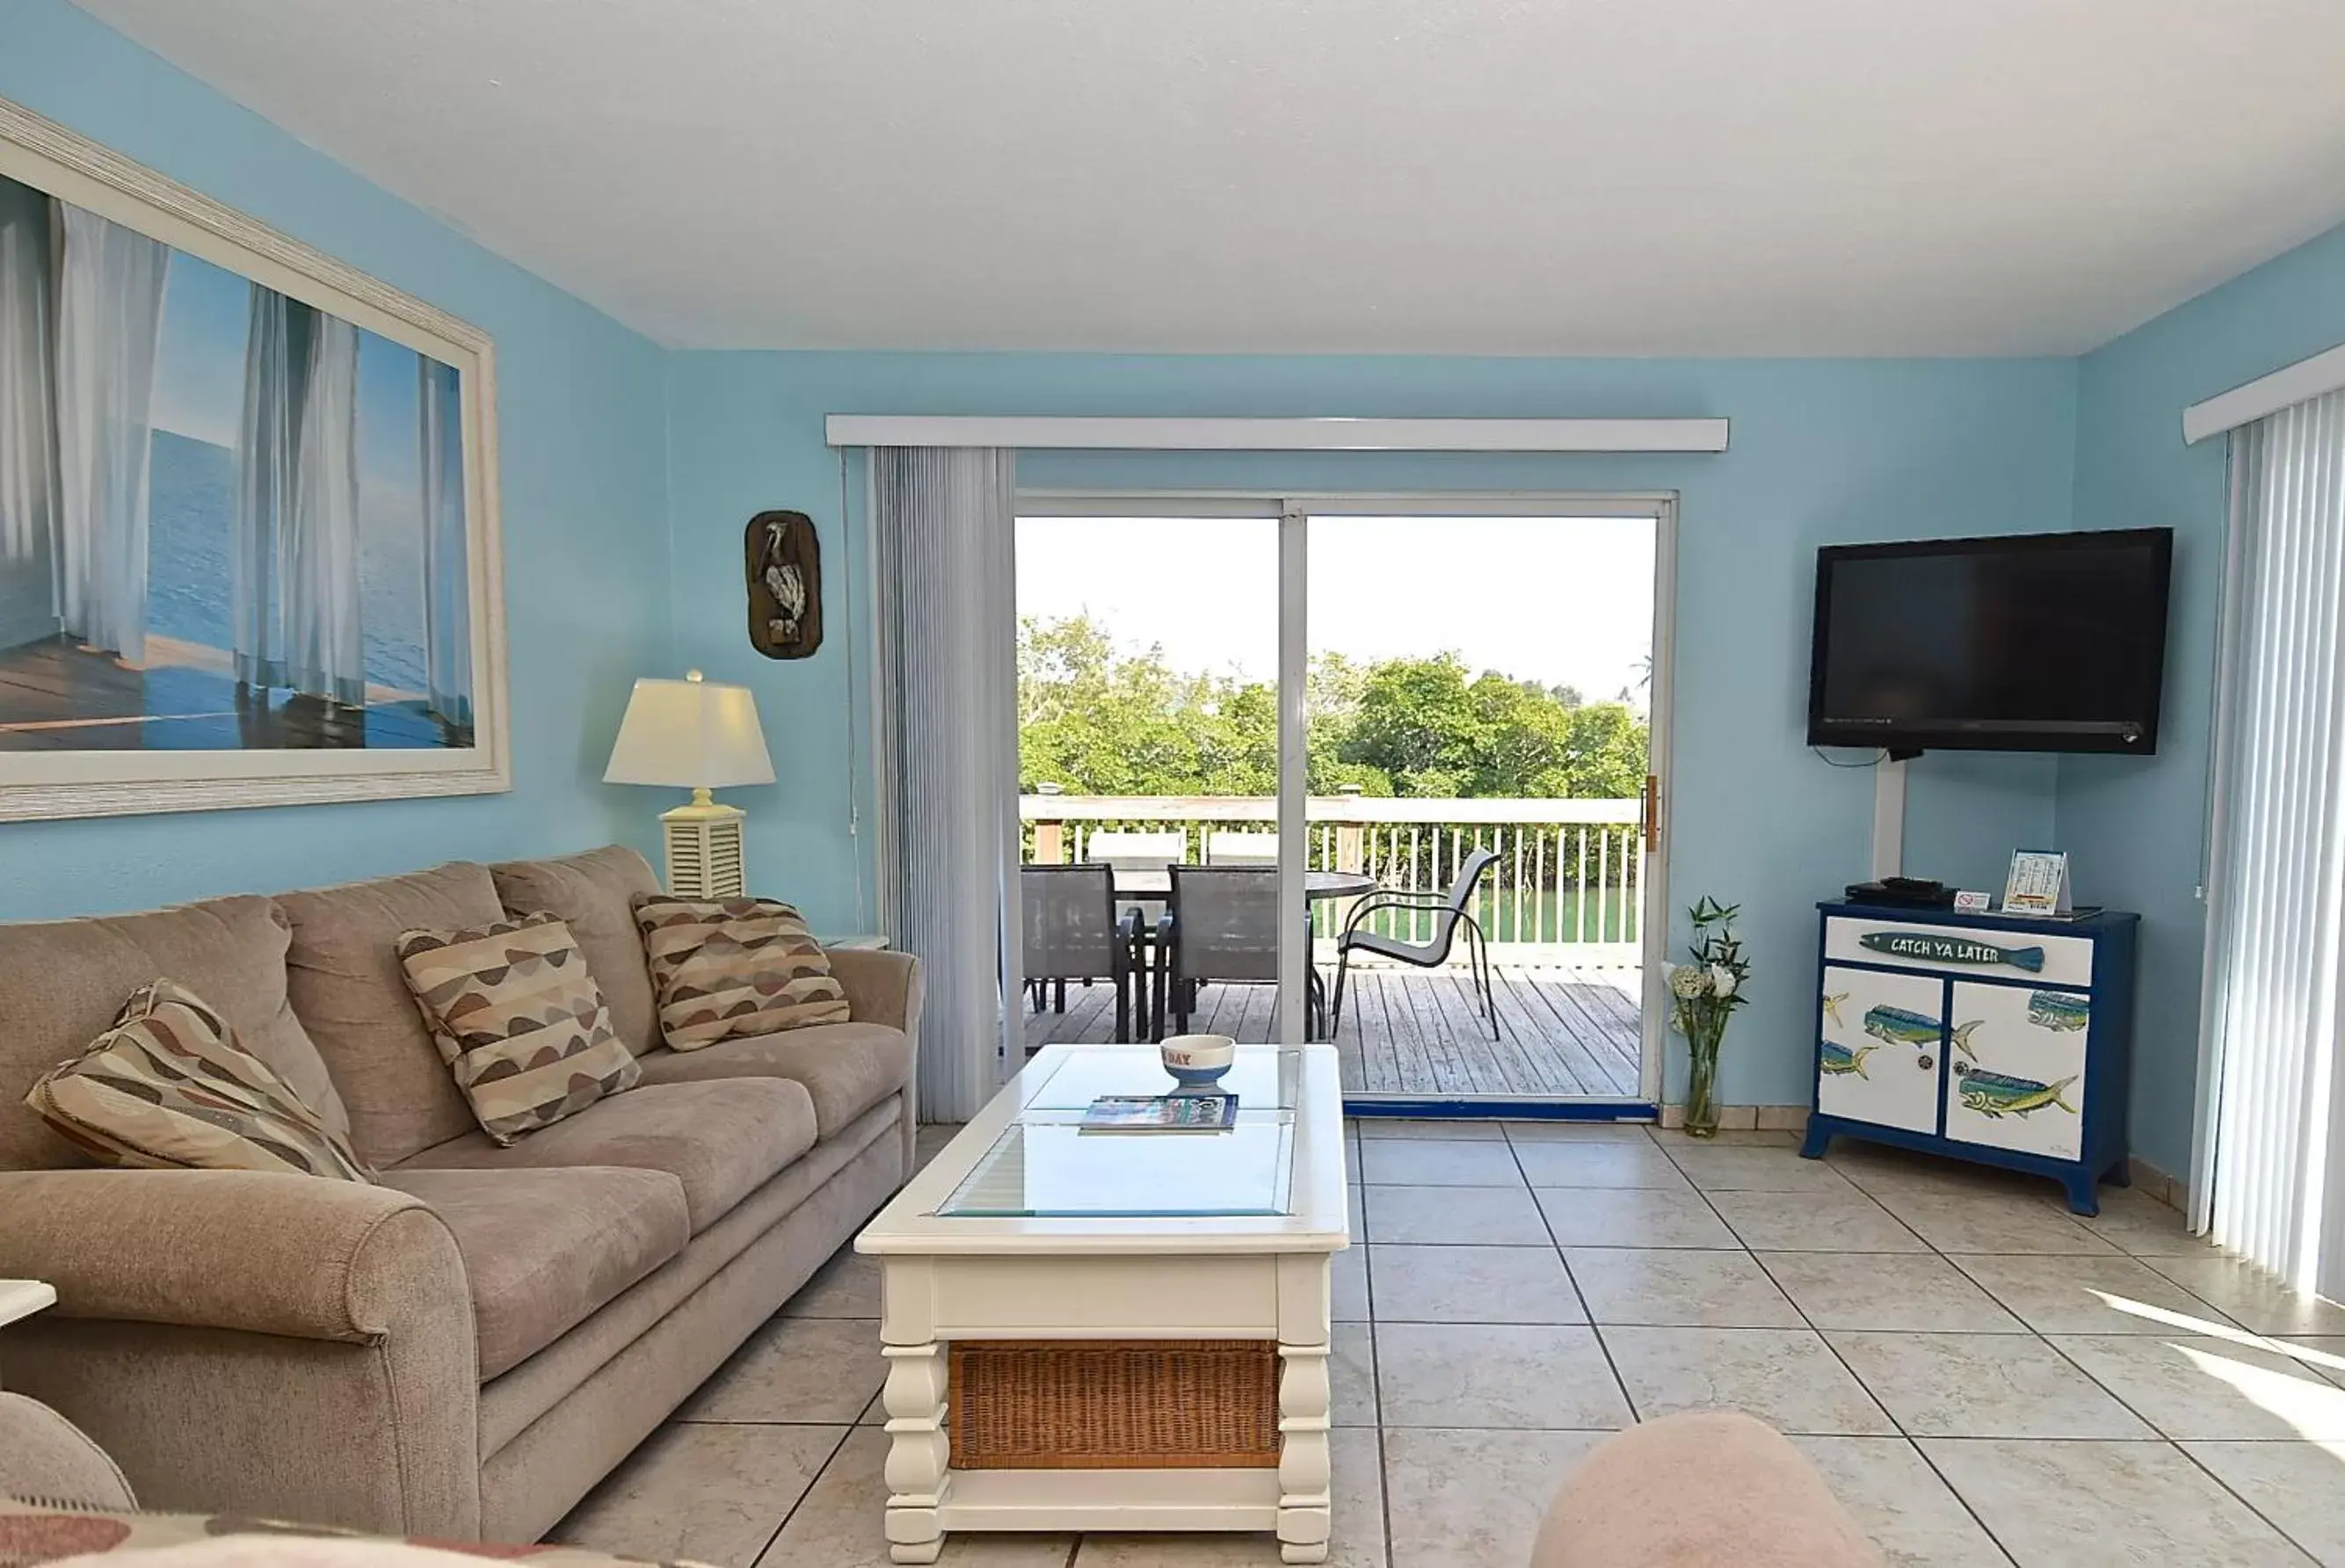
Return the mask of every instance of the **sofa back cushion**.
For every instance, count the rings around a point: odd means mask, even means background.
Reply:
[[[289,1002],[288,917],[267,897],[231,897],[147,913],[0,926],[0,1169],[36,1169],[89,1165],[90,1157],[51,1129],[22,1099],[36,1077],[82,1052],[114,1022],[134,991],[167,977],[198,992],[215,1004],[243,1046],[286,1082],[337,1136],[350,1133],[350,1118],[327,1064]]]
[[[435,1045],[401,970],[396,944],[404,931],[482,927],[504,918],[493,882],[483,865],[457,861],[425,871],[358,883],[284,893],[276,900],[292,924],[285,972],[290,1003],[329,1067],[347,1105],[351,1145],[367,1163],[382,1167],[474,1128],[476,1119]]]
[[[604,994],[617,1037],[637,1056],[660,1044],[654,989],[632,909],[635,895],[656,893],[660,886],[651,865],[634,850],[615,845],[558,859],[500,863],[490,868],[503,908],[515,917],[540,912],[556,916],[568,926]]]

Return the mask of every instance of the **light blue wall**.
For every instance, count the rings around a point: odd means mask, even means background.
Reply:
[[[2215,633],[2226,502],[2226,443],[2218,438],[2186,448],[2179,431],[2183,407],[2345,341],[2345,229],[2329,233],[2205,294],[2085,357],[2081,363],[2075,515],[2079,528],[2173,526],[2178,537],[2163,729],[2156,759],[2064,757],[2058,770],[2056,807],[2058,842],[2071,852],[2082,897],[2143,912],[2142,985],[2132,1128],[2137,1152],[2171,1174],[2186,1174],[2190,1155],[2203,911],[2198,901]]]
[[[752,871],[761,889],[804,901],[819,926],[855,920],[858,860],[843,834],[854,788],[845,753],[849,632],[866,627],[858,528],[841,530],[841,469],[821,436],[825,412],[1617,415],[1731,415],[1733,449],[1717,457],[1623,457],[1035,453],[1020,474],[1030,484],[1312,490],[1674,490],[1681,493],[1673,892],[1680,906],[1703,891],[1742,901],[1761,979],[1727,1054],[1725,1096],[1740,1104],[1803,1102],[1812,1026],[1812,902],[1866,872],[1871,776],[1826,767],[1802,744],[1813,547],[1823,543],[1935,535],[2060,529],[2070,520],[2076,381],[2074,361],[1680,361],[692,352],[670,359],[672,570],[677,659],[756,688],[782,778],[772,790],[737,792],[750,812]],[[1928,756],[1912,775],[1908,866],[1971,886],[1997,883],[2011,849],[2051,840],[2055,765],[2049,759]],[[825,544],[828,636],[821,656],[801,664],[770,664],[750,654],[743,637],[740,535],[748,515],[769,506],[813,514]]]
[[[647,792],[606,788],[597,781],[632,677],[665,661],[666,591],[664,356],[654,344],[479,248],[58,0],[8,0],[0,6],[0,93],[483,328],[497,342],[515,789],[509,796],[0,826],[0,919],[126,909],[231,891],[263,890],[405,869],[452,857],[494,858],[584,847],[623,833],[642,840],[654,804]]]

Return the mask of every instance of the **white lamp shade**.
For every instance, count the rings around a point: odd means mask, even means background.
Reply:
[[[775,782],[776,777],[751,692],[747,687],[704,681],[695,677],[685,680],[645,678],[636,680],[604,776],[604,782],[695,789],[714,789]]]

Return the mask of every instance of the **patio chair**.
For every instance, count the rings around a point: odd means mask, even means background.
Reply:
[[[1142,920],[1138,909],[1129,910],[1121,921],[1115,913],[1112,874],[1106,865],[1022,866],[1020,889],[1023,922],[1022,970],[1038,1012],[1054,986],[1056,1012],[1064,1013],[1067,981],[1109,980],[1116,986],[1114,1041],[1129,1042],[1135,1006],[1133,962]]]
[[[1085,862],[1105,864],[1118,872],[1161,873],[1168,864],[1188,859],[1187,834],[1182,830],[1150,832],[1112,830],[1092,832],[1083,841],[1082,859]]]
[[[1184,1033],[1201,985],[1207,983],[1276,983],[1278,976],[1279,888],[1275,869],[1171,865],[1172,893],[1158,928],[1156,976],[1151,1007],[1151,1037],[1162,1039],[1168,1008],[1177,1024],[1176,1033]]]
[[[1487,935],[1468,909],[1482,876],[1499,857],[1488,849],[1477,849],[1466,856],[1447,895],[1384,889],[1365,896],[1353,910],[1338,940],[1338,971],[1331,1011],[1330,1035],[1339,1027],[1349,961],[1354,952],[1370,953],[1421,968],[1436,968],[1447,962],[1460,929],[1466,932],[1469,969],[1496,1040],[1500,1033],[1489,970]],[[1433,913],[1436,921],[1429,939],[1414,942],[1361,929],[1364,921],[1379,909]]]
[[[1207,835],[1205,863],[1214,866],[1276,867],[1278,855],[1278,835],[1274,832],[1252,832],[1230,830],[1212,830]]]

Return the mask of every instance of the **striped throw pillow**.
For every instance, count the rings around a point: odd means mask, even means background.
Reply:
[[[500,1145],[559,1121],[637,1083],[641,1069],[616,1034],[603,996],[566,923],[542,912],[464,931],[405,931],[395,944],[401,969],[440,1049],[484,1132]]]
[[[849,1021],[848,996],[797,909],[785,903],[759,899],[695,901],[658,894],[638,894],[633,902],[657,999],[662,1036],[671,1048],[688,1052],[730,1038],[769,1033],[807,1025]]]
[[[62,1135],[104,1164],[129,1166],[246,1170],[299,1174],[371,1184],[373,1176],[344,1139],[329,1131],[319,1114],[266,1064],[240,1046],[226,1019],[189,991],[166,979],[135,992],[111,1027],[79,1055],[36,1079],[24,1102]]]

